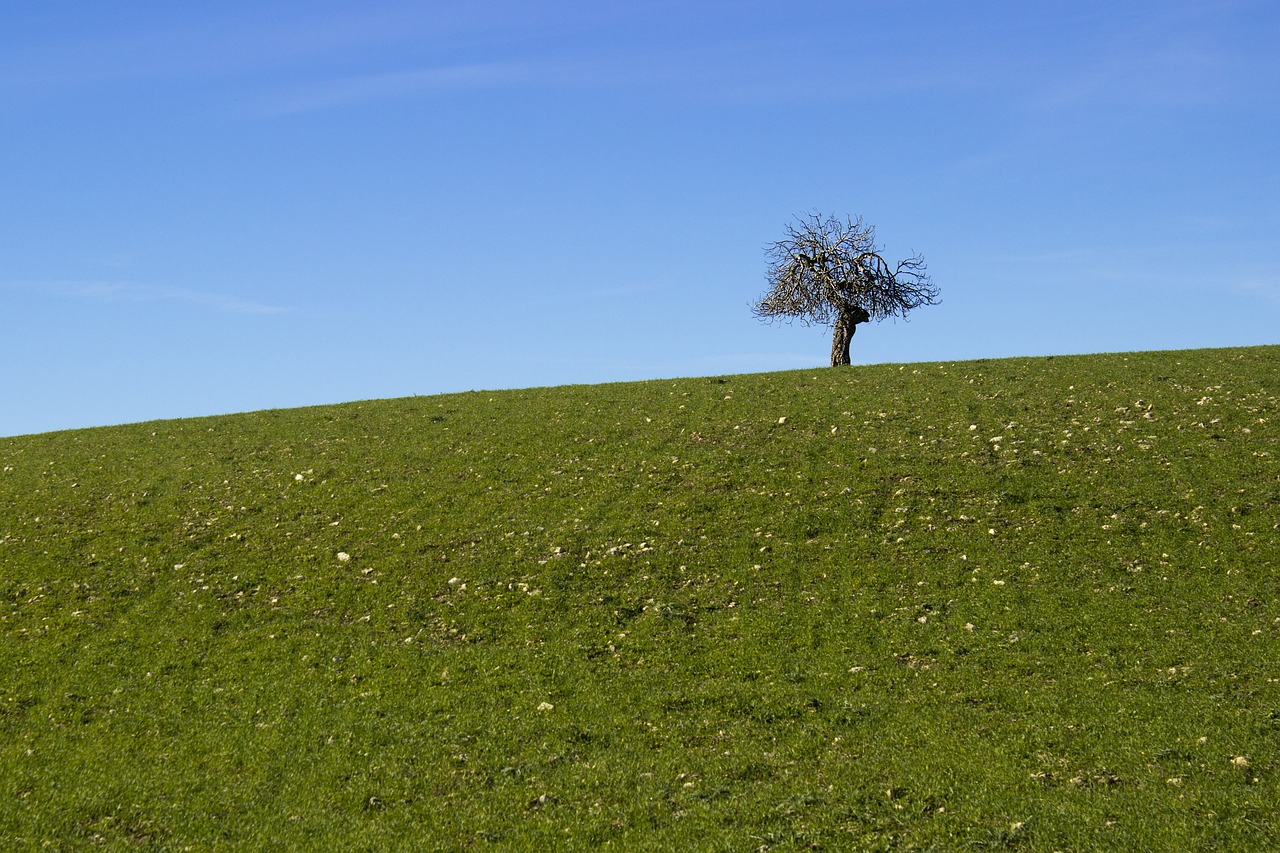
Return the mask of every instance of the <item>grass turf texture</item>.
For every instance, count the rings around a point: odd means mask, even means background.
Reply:
[[[0,836],[6,848],[158,847],[767,849],[1259,849],[1280,846],[1280,599],[1280,347],[868,367],[413,398],[0,439]]]

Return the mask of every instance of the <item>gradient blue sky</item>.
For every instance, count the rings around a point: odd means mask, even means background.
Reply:
[[[0,59],[0,436],[152,419],[452,391],[777,370],[825,364],[830,339],[826,329],[760,325],[748,308],[764,288],[764,248],[795,214],[813,210],[865,216],[892,257],[922,252],[944,300],[903,322],[863,326],[853,343],[855,364],[1280,343],[1280,6],[1273,2],[508,2],[60,2],[3,4]]]

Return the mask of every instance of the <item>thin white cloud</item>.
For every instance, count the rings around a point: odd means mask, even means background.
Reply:
[[[276,315],[290,312],[288,308],[245,300],[224,294],[206,292],[182,288],[164,287],[126,282],[94,281],[68,281],[37,284],[34,288],[40,292],[64,297],[103,302],[130,303],[150,303],[163,302],[185,304],[223,313],[247,315]]]
[[[1132,288],[1170,292],[1213,292],[1280,305],[1280,276],[1268,270],[1252,272],[1231,261],[1238,243],[1198,243],[1095,246],[1034,253],[993,255],[986,260],[990,266],[1016,275],[1020,268],[1040,282],[1055,281],[1111,287],[1117,291]],[[1221,259],[1215,264],[1206,263],[1207,258]]]
[[[1118,5],[1096,12],[1088,30],[1073,37],[1071,58],[1053,54],[1051,73],[1031,78],[1038,91],[1032,102],[1048,110],[1102,107],[1179,109],[1274,102],[1280,75],[1269,51],[1250,46],[1249,41],[1267,43],[1266,31],[1275,29],[1275,21],[1251,14],[1250,3],[1209,4],[1192,2],[1160,4],[1139,8]]]
[[[1280,307],[1280,274],[1242,276],[1234,282],[1234,291],[1240,294],[1255,297]]]
[[[219,79],[254,92],[243,98],[269,114],[310,112],[359,102],[513,86],[665,87],[683,96],[752,102],[875,98],[980,84],[955,67],[913,66],[888,71],[883,53],[860,51],[855,62],[861,73],[831,73],[832,64],[846,65],[845,51],[834,49],[832,33],[770,29],[766,35],[746,35],[710,7],[690,12],[674,5],[641,11],[578,9],[526,9],[515,3],[450,3],[426,13],[414,3],[345,13],[293,16],[262,12],[190,15],[131,22],[77,37],[29,39],[0,54],[0,91],[54,92],[69,87]],[[438,65],[413,67],[423,55],[440,57]]]
[[[317,81],[269,96],[264,111],[271,114],[293,114],[337,107],[356,102],[391,99],[414,95],[434,95],[462,91],[544,82],[553,76],[549,69],[535,66],[500,63],[476,63],[385,73],[367,74]]]
[[[522,4],[501,0],[447,0],[435,3],[384,2],[356,10],[269,9],[181,11],[135,17],[123,14],[88,33],[60,37],[58,27],[0,36],[0,91],[48,91],[76,85],[231,78],[270,113],[306,112],[367,100],[516,85],[671,86],[682,95],[765,102],[899,98],[921,93],[973,97],[1007,95],[1049,112],[1113,105],[1176,107],[1255,100],[1276,89],[1277,67],[1266,51],[1240,49],[1220,20],[1266,20],[1248,12],[1255,4],[1159,3],[1130,8],[1087,3],[1071,11],[977,6],[971,13],[883,10],[867,17],[875,26],[849,50],[848,39],[862,36],[861,14],[833,4],[824,14],[796,18],[753,3],[726,17],[719,4],[653,3],[624,8]],[[438,67],[412,67],[423,56],[436,56]]]
[[[1205,47],[1171,45],[1104,56],[1046,82],[1037,99],[1039,106],[1050,109],[1102,106],[1122,107],[1181,108],[1220,104],[1252,97],[1251,89],[1239,85],[1240,80],[1254,77],[1256,71],[1237,59],[1230,58]]]
[[[814,335],[814,349],[809,352],[738,352],[719,355],[708,355],[691,358],[678,367],[668,368],[672,375],[710,376],[814,368],[823,366],[826,355],[825,347],[829,345],[829,340],[819,335]]]
[[[337,57],[405,43],[446,39],[493,26],[493,16],[488,21],[467,8],[422,10],[413,4],[326,13],[289,14],[270,9],[199,11],[175,7],[171,14],[150,14],[132,19],[124,13],[88,31],[62,36],[62,28],[37,28],[25,36],[19,29],[14,40],[0,43],[7,49],[0,60],[0,89],[36,89],[87,84],[210,76],[221,77],[266,73],[277,69],[303,67]]]

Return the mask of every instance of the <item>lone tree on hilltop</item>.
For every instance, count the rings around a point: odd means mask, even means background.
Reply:
[[[767,247],[769,289],[752,308],[756,316],[767,321],[800,319],[803,323],[832,326],[834,330],[831,353],[831,366],[850,365],[850,345],[858,323],[904,316],[918,306],[937,303],[939,291],[928,276],[922,256],[914,255],[890,267],[875,242],[874,226],[864,224],[861,218],[843,220],[816,212],[787,225],[787,237]]]

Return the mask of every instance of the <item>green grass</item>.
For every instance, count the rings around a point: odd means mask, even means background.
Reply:
[[[1280,346],[1239,349],[866,367],[401,399],[0,439],[0,836],[6,849],[186,848],[437,849],[1270,849],[1280,846]]]

